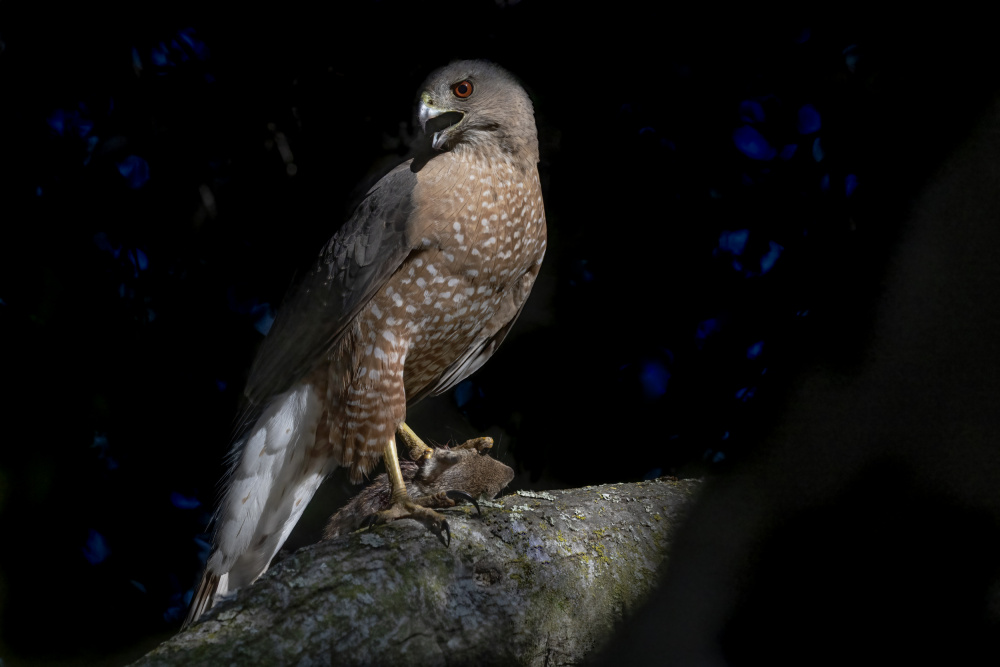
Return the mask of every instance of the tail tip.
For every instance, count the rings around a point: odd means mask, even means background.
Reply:
[[[203,576],[199,585],[192,599],[191,605],[187,615],[180,628],[181,633],[189,627],[196,622],[209,609],[213,606],[213,601],[218,589],[220,578],[218,575],[206,571]]]

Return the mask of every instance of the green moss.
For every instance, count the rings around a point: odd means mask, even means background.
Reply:
[[[525,556],[519,556],[509,561],[512,571],[509,577],[521,584],[529,585],[530,588],[537,570],[534,562]]]
[[[335,592],[339,597],[355,600],[359,595],[366,593],[370,593],[369,589],[363,585],[357,584],[355,585],[345,585],[336,587]]]

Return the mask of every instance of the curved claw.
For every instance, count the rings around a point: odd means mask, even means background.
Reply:
[[[458,490],[450,490],[446,492],[446,496],[453,500],[465,500],[475,506],[477,512],[481,517],[481,510],[475,498],[466,492]]]
[[[377,513],[373,513],[364,519],[362,523],[362,527],[367,530],[370,530],[376,525],[378,517]]]
[[[442,521],[441,527],[443,531],[438,535],[446,547],[450,547],[451,535],[449,526],[447,521]],[[447,535],[447,540],[444,539],[444,535]]]

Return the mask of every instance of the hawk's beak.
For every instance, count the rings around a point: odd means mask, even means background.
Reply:
[[[432,145],[434,149],[441,150],[446,142],[449,129],[461,122],[464,117],[464,112],[451,109],[444,109],[434,106],[431,96],[427,91],[421,95],[421,99],[418,109],[418,120],[425,133],[432,132]],[[432,123],[428,130],[428,122],[447,114],[455,115],[438,123]]]
[[[426,130],[426,124],[429,119],[439,116],[443,111],[432,106],[430,102],[430,95],[426,92],[421,95],[421,100],[419,105],[418,118],[422,129]]]

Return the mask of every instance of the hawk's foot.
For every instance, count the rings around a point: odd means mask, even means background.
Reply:
[[[427,529],[438,537],[445,546],[450,546],[450,529],[446,519],[440,514],[429,508],[441,508],[454,507],[459,500],[464,500],[472,504],[481,516],[481,511],[477,502],[470,494],[459,490],[443,491],[413,499],[408,498],[395,502],[387,509],[371,515],[367,521],[367,527],[384,524],[403,518],[409,518],[423,523]]]
[[[406,518],[415,520],[423,524],[428,530],[436,535],[446,547],[450,545],[450,530],[447,520],[440,514],[408,498],[394,501],[388,509],[380,511],[372,515],[367,522],[367,527],[384,524],[400,519]],[[420,499],[436,497],[438,493],[433,496],[426,496]],[[449,499],[450,505],[446,505],[452,507],[455,503]]]
[[[406,423],[402,422],[396,430],[407,447],[409,458],[414,461],[419,461],[433,457],[437,450],[426,445]],[[466,449],[472,449],[482,454],[487,450],[491,449],[494,443],[492,437],[477,437],[450,448],[452,451]]]
[[[433,507],[437,508],[452,507],[456,505],[458,500],[464,500],[470,503],[476,508],[477,512],[481,515],[481,510],[475,498],[470,494],[460,490],[448,490],[429,495],[423,496],[414,500],[415,503],[424,507]]]
[[[473,449],[481,454],[492,448],[494,443],[492,437],[477,437],[455,446],[451,448],[452,450]]]

